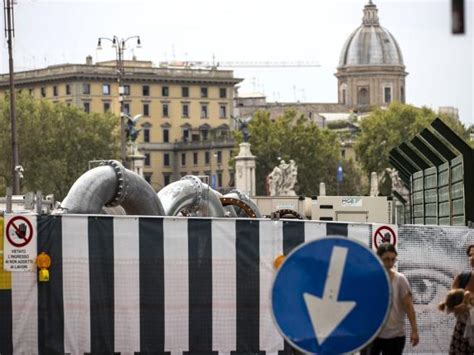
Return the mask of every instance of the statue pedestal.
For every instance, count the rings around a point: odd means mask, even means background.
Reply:
[[[239,154],[235,158],[236,163],[235,164],[236,173],[235,178],[235,188],[245,193],[250,196],[256,196],[255,170],[256,164],[256,159],[254,155],[252,155],[250,148],[250,143],[245,142],[240,144],[240,150]]]
[[[137,144],[133,142],[129,142],[127,146],[127,160],[129,164],[129,169],[142,177],[143,177],[143,172],[145,156],[141,154],[138,150],[138,148]]]

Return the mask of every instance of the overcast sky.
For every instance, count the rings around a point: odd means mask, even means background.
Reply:
[[[337,82],[334,76],[343,44],[352,31],[361,24],[362,10],[368,0],[237,0],[201,0],[141,1],[99,0],[91,1],[69,0],[56,1],[34,0],[18,0],[15,9],[16,39],[15,44],[15,70],[25,70],[63,63],[83,63],[88,53],[97,61],[115,59],[115,51],[104,43],[102,52],[96,50],[97,38],[101,36],[125,38],[134,35],[141,35],[143,48],[125,52],[128,60],[135,52],[136,58],[155,62],[180,60],[212,62],[214,55],[216,61],[316,61],[322,66],[314,68],[297,68],[235,69],[235,76],[245,79],[241,85],[240,92],[264,92],[270,101],[289,102],[298,100],[302,102],[337,102]],[[462,122],[474,124],[473,17],[473,0],[466,0],[466,35],[451,35],[451,0],[374,1],[379,10],[380,23],[394,35],[402,50],[407,71],[406,94],[407,102],[420,106],[425,105],[435,109],[441,106],[454,106],[459,108]],[[1,57],[1,72],[8,72],[8,61],[5,42]]]

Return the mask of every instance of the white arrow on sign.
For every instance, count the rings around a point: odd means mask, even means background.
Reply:
[[[352,301],[338,301],[339,291],[348,250],[347,248],[335,246],[332,251],[328,272],[322,298],[313,295],[305,292],[303,295],[318,343],[321,346],[324,342],[337,327],[352,310],[356,306],[356,302]]]

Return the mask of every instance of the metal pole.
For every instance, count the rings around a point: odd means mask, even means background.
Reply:
[[[123,41],[120,41],[117,37],[118,64],[118,78],[119,92],[120,114],[120,134],[121,156],[122,164],[127,167],[126,154],[126,144],[125,125],[124,104],[123,100],[124,90],[122,81],[123,81],[124,68],[123,67]]]
[[[14,34],[13,15],[13,7],[12,0],[4,0],[4,6],[6,22],[6,26],[5,30],[7,39],[9,58],[10,100],[11,135],[12,143],[12,163],[11,167],[12,175],[12,179],[13,195],[16,195],[20,193],[20,181],[19,172],[15,169],[19,164],[19,158],[17,140],[16,117],[15,91],[13,58],[12,43]]]

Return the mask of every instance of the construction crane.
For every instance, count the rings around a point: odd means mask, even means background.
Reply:
[[[216,62],[212,63],[204,61],[172,61],[170,62],[160,62],[159,67],[171,68],[200,69],[234,68],[287,68],[310,67],[318,67],[322,66],[318,62],[312,61],[241,61],[236,61]]]

